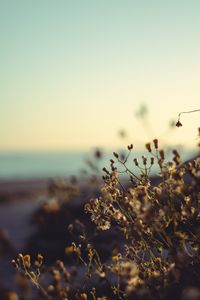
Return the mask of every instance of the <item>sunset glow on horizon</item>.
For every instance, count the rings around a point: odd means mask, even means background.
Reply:
[[[0,2],[1,43],[0,54],[1,73],[0,78],[1,82],[0,97],[1,101],[0,118],[0,151],[68,150],[80,150],[94,147],[115,148],[131,143],[139,147],[152,138],[159,137],[164,143],[183,144],[188,147],[194,147],[196,143],[197,128],[199,127],[200,113],[182,115],[183,126],[167,133],[170,121],[176,120],[180,111],[200,109],[200,2],[195,0],[187,1],[148,1],[110,0],[94,1],[88,0],[80,1],[21,1],[8,1]],[[146,130],[136,115],[142,104],[148,107],[148,130]],[[127,130],[127,137],[124,141],[120,139],[118,133],[122,129]]]

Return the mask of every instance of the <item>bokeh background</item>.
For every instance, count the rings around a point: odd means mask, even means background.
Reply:
[[[99,1],[85,0],[67,1],[69,0],[18,1],[0,1],[0,22],[1,34],[0,63],[1,67],[0,78],[1,85],[0,94],[1,103],[0,116],[0,136],[1,168],[4,175],[13,173],[18,174],[19,170],[15,172],[16,166],[12,155],[23,155],[39,153],[44,155],[31,163],[29,158],[29,166],[41,165],[47,152],[67,152],[71,154],[90,151],[93,147],[100,147],[108,151],[126,147],[131,142],[138,149],[142,149],[144,143],[156,137],[166,144],[183,145],[187,148],[194,148],[196,142],[197,128],[199,124],[199,113],[182,116],[184,127],[168,131],[169,124],[176,119],[179,112],[200,108],[200,99],[200,21],[199,16],[200,4],[198,0],[141,1],[125,0],[103,0]],[[118,133],[126,130],[126,139],[121,140]],[[28,164],[21,160],[21,168]]]

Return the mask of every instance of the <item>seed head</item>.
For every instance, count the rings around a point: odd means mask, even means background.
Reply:
[[[133,144],[128,145],[127,147],[129,151],[133,149]]]
[[[115,152],[113,152],[113,154],[115,158],[119,158],[119,155]]]
[[[154,157],[151,157],[151,165],[155,164],[154,163]]]
[[[182,125],[182,124],[179,119],[176,124],[177,127],[181,127]]]
[[[164,150],[161,150],[159,151],[160,157],[163,161],[165,159]]]
[[[152,144],[148,143],[145,145],[147,150],[150,152],[153,151],[151,149],[151,145]]]
[[[147,158],[144,156],[142,156],[143,163],[146,167],[147,162]]]
[[[158,139],[154,139],[153,141],[155,149],[158,149]]]

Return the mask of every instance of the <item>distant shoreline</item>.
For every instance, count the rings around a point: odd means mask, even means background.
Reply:
[[[17,179],[0,179],[0,204],[9,201],[29,200],[27,201],[33,200],[37,197],[45,195],[47,192],[48,184],[49,180],[47,178],[45,179],[19,179],[15,178]]]

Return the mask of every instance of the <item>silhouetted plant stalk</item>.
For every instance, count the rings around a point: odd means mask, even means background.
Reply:
[[[190,113],[199,112],[200,110],[200,109],[196,109],[196,110],[187,111],[181,112],[178,114],[178,120],[176,124],[177,128],[178,127],[182,126],[182,123],[180,121],[180,117],[182,114],[186,114]]]

